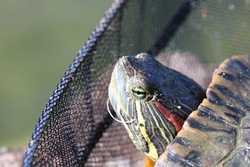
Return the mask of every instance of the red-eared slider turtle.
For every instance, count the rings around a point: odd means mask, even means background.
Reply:
[[[109,100],[117,115],[117,120],[123,124],[136,147],[153,160],[157,161],[156,166],[186,166],[250,166],[250,119],[249,115],[250,107],[250,56],[236,56],[226,60],[214,71],[213,78],[205,94],[204,90],[194,81],[180,73],[166,67],[161,64],[148,54],[143,53],[133,57],[125,56],[119,59],[113,71],[109,88]]]

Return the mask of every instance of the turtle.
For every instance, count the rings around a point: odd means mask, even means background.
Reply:
[[[138,149],[145,153],[152,161],[156,162],[155,166],[159,167],[186,166],[190,167],[197,166],[250,166],[250,118],[249,114],[250,110],[250,56],[234,56],[225,60],[214,71],[212,80],[207,89],[205,90],[192,79],[178,72],[163,65],[152,56],[146,53],[141,53],[135,56],[124,56],[118,60],[112,73],[108,93],[108,101],[115,112],[116,116],[111,116],[117,121],[123,124],[130,138],[136,147]]]

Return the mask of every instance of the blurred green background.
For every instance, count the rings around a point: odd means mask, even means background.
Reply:
[[[16,147],[22,145],[26,145],[31,136],[32,132],[43,109],[50,96],[63,75],[75,57],[103,16],[105,12],[112,4],[113,0],[86,0],[70,1],[66,0],[44,1],[18,0],[2,0],[0,3],[0,108],[0,146],[7,146]],[[189,19],[180,27],[177,33],[172,39],[166,50],[171,51],[179,50],[182,51],[189,51],[199,56],[207,62],[214,63],[219,63],[227,57],[236,54],[249,54],[250,39],[249,26],[250,0],[242,0],[238,1],[232,0],[223,1],[219,0],[217,1],[205,1],[194,11],[189,15]]]
[[[79,0],[71,1],[67,0],[43,1],[21,0],[2,0],[0,3],[0,93],[0,147],[3,146],[17,147],[21,145],[26,145],[31,136],[32,132],[45,105],[60,79],[69,66],[79,50],[84,44],[89,36],[114,0]]]

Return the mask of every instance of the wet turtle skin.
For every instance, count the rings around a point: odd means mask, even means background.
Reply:
[[[135,57],[123,56],[116,64],[113,71],[109,88],[109,100],[120,122],[123,124],[135,146],[153,160],[156,161],[161,154],[165,151],[167,145],[173,140],[177,133],[181,128],[184,122],[190,113],[198,107],[205,95],[204,89],[191,79],[176,71],[170,69],[162,65],[151,56],[143,53]]]
[[[109,88],[109,93],[110,101],[117,114],[135,145],[139,149],[154,160],[157,160],[156,166],[160,167],[169,166],[250,166],[250,129],[249,125],[250,121],[249,115],[250,107],[249,99],[250,61],[250,56],[238,56],[225,60],[214,72],[213,79],[207,90],[207,96],[204,100],[203,90],[194,81],[170,69],[163,67],[149,55],[145,54],[140,54],[134,58],[132,57],[124,57],[119,60],[114,70]],[[178,113],[178,110],[189,115],[184,124],[183,123],[185,118]],[[165,151],[158,160],[158,156],[163,152],[163,148]],[[167,124],[166,128],[162,128],[163,124]],[[155,149],[157,153],[152,155]],[[198,111],[194,109],[196,109],[199,103]],[[184,107],[185,112],[181,111]],[[197,91],[195,95],[193,91]],[[189,87],[193,89],[188,90]],[[183,124],[182,130],[180,128]]]
[[[171,143],[168,145],[166,150],[159,159],[156,164],[157,167],[174,166],[220,166],[227,167],[250,166],[250,118],[249,114],[250,110],[250,56],[235,56],[226,60],[214,71],[213,78],[206,92],[207,98],[199,105],[198,110],[192,112],[185,122],[182,129]]]

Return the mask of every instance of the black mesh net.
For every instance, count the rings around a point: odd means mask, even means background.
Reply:
[[[190,74],[195,74],[195,79],[205,87],[209,82],[213,67],[206,65],[209,63],[220,62],[225,58],[233,55],[250,53],[249,41],[250,37],[248,30],[250,23],[248,16],[250,9],[250,0],[210,0],[205,1],[193,0],[180,0],[176,1],[168,0],[117,0],[113,4],[90,37],[60,81],[45,107],[33,133],[22,166],[117,166],[142,166],[144,162],[144,155],[135,149],[121,124],[112,120],[107,111],[106,107],[108,86],[112,69],[118,58],[124,55],[135,55],[142,52],[149,52],[168,65]],[[203,64],[196,56],[204,60],[207,64]],[[187,69],[192,69],[189,73]]]

